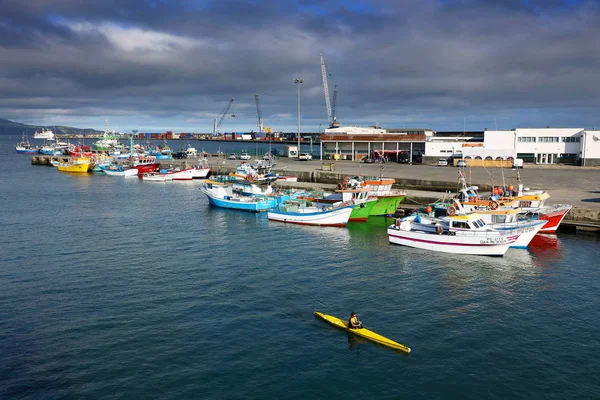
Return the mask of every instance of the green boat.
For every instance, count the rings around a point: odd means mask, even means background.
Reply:
[[[368,194],[370,198],[376,198],[377,202],[372,207],[369,215],[374,216],[391,215],[395,213],[399,205],[405,197],[405,193],[401,191],[392,189],[392,185],[395,183],[395,179],[391,178],[367,178],[360,176],[346,177],[341,185],[340,185],[342,189],[349,188],[366,188],[369,190]]]
[[[368,199],[364,202],[355,205],[348,221],[360,222],[361,221],[366,221],[371,214],[373,208],[376,204],[378,200],[376,199]]]
[[[377,200],[371,210],[370,215],[374,216],[378,216],[393,215],[396,211],[399,205],[403,200],[406,196],[403,194],[397,194],[395,195],[392,194],[388,195],[382,195],[376,196]]]

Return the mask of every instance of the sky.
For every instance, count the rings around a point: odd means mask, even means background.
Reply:
[[[424,128],[439,130],[469,130],[556,127],[600,128],[600,0],[478,0],[265,0],[99,0],[0,0],[0,117],[24,123],[104,129],[107,119],[110,130],[150,132],[212,132],[214,118],[219,118],[232,97],[236,99],[218,131],[224,132],[257,130],[257,113],[254,95],[258,93],[265,125],[276,131],[297,131],[298,86],[293,79],[300,78],[301,130],[315,132],[328,126],[319,55],[324,55],[332,98],[334,84],[338,87],[336,117],[342,125]]]

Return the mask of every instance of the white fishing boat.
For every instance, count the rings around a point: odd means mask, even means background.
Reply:
[[[137,177],[138,172],[138,168],[128,168],[121,166],[116,166],[112,165],[107,167],[101,167],[102,172],[103,172],[108,176],[133,177]]]
[[[497,230],[504,232],[511,232],[514,234],[519,234],[519,238],[509,247],[514,248],[526,248],[535,235],[544,227],[547,221],[538,219],[537,217],[528,217],[522,214],[520,208],[508,208],[492,209],[488,207],[481,207],[476,212],[487,225]],[[469,213],[458,199],[453,199],[452,205],[446,209],[447,215],[465,215]]]
[[[354,206],[351,204],[342,203],[327,205],[312,205],[306,202],[294,200],[290,200],[283,203],[267,212],[269,220],[294,224],[321,226],[337,226],[342,227],[347,225]]]
[[[497,256],[503,256],[511,245],[519,239],[519,234],[511,231],[503,232],[495,229],[487,225],[478,214],[472,213],[467,215],[449,216],[441,218],[432,218],[418,215],[414,215],[396,220],[395,224],[388,227],[387,232],[390,243],[434,251],[458,254]]]
[[[181,169],[177,168],[177,169],[164,170],[160,170],[160,174],[166,177],[171,180],[182,181],[192,180],[195,172],[195,168],[189,168]]]
[[[171,178],[157,172],[153,172],[149,173],[145,173],[141,176],[143,181],[154,182],[163,182],[172,181],[172,179]]]

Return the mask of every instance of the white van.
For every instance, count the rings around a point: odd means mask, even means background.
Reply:
[[[513,168],[523,168],[523,160],[518,158],[513,160]]]

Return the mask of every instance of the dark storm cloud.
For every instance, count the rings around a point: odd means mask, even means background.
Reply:
[[[383,1],[183,1],[117,1],[33,0],[27,1],[0,1],[0,117],[33,122],[53,120],[74,124],[81,120],[97,124],[109,115],[123,127],[170,129],[210,130],[213,119],[233,96],[238,119],[229,121],[230,129],[249,130],[255,126],[254,93],[259,93],[266,124],[278,129],[293,130],[296,116],[296,87],[291,80],[302,76],[303,125],[313,130],[326,121],[318,53],[324,53],[330,74],[330,86],[339,85],[338,117],[344,123],[426,126],[436,129],[457,129],[468,118],[472,129],[488,128],[496,117],[502,128],[538,125],[598,126],[599,70],[599,2],[583,1]]]

